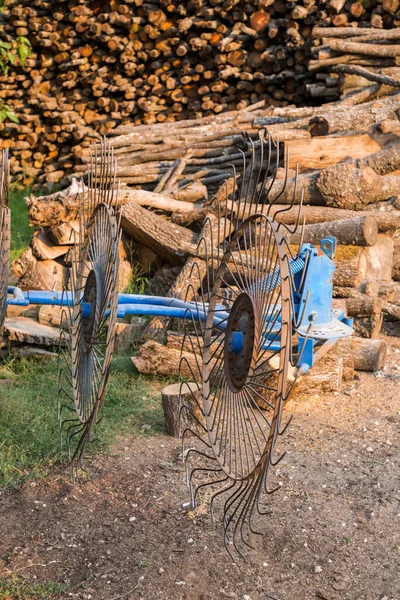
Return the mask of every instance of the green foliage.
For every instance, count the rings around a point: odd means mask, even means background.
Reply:
[[[12,110],[4,101],[5,100],[0,99],[0,123],[4,122],[7,119],[15,123],[19,123],[19,120],[17,116]]]
[[[15,40],[8,42],[9,41],[0,40],[0,68],[4,75],[8,74],[9,65],[15,66],[19,60],[20,66],[24,66],[26,59],[31,53],[31,44],[27,37],[19,36]]]
[[[65,449],[61,448],[57,415],[57,359],[48,359],[43,361],[33,358],[20,358],[10,357],[0,364],[0,487],[12,486],[27,478],[43,476],[52,465],[66,464],[67,460]],[[96,428],[95,435],[96,441],[89,445],[87,452],[106,451],[109,446],[118,436],[133,433],[144,435],[153,435],[164,430],[163,417],[159,391],[165,383],[147,379],[135,374],[130,357],[114,356],[109,381],[106,398],[102,411],[103,418]],[[151,426],[144,431],[140,428],[145,424]]]
[[[26,58],[31,54],[31,44],[29,40],[29,39],[24,36],[18,36],[16,40],[16,47],[17,55],[19,59],[21,65],[24,66]]]
[[[18,189],[17,187],[13,187],[10,192],[9,204],[12,216],[11,225],[11,260],[13,260],[19,256],[26,248],[29,245],[34,229],[28,225],[28,211],[24,200],[25,196],[29,194],[30,190],[28,189]]]
[[[138,263],[131,260],[132,268],[132,272],[128,287],[125,293],[132,294],[144,294],[149,283],[149,274],[144,274],[141,267]]]
[[[64,595],[70,588],[65,584],[53,582],[35,583],[30,583],[23,579],[15,576],[4,581],[0,581],[0,600],[56,600],[66,596]]]
[[[0,70],[5,76],[8,74],[9,66],[15,67],[18,63],[23,67],[25,64],[26,59],[31,53],[31,44],[28,38],[24,36],[19,36],[15,39],[10,40],[0,39]],[[15,123],[19,123],[19,119],[8,105],[0,98],[0,123],[5,121],[7,119]],[[7,0],[0,0],[0,13],[5,10]]]

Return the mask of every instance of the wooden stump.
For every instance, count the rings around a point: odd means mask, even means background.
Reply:
[[[384,340],[370,339],[366,339],[355,337],[351,337],[351,352],[353,357],[354,365],[356,370],[372,372],[382,369],[385,364],[387,352],[387,345]]]
[[[199,423],[203,423],[204,419],[200,407],[202,404],[202,395],[195,383],[185,383],[187,382],[168,385],[161,390],[162,405],[164,413],[166,430],[168,434],[175,437],[180,437],[187,427],[200,435],[205,432]],[[180,410],[181,406],[186,406],[187,409]]]
[[[330,354],[323,358],[310,370],[308,374],[301,378],[295,388],[295,393],[303,395],[320,391],[327,392],[337,391],[341,388],[343,377],[343,365],[344,361],[342,357]]]

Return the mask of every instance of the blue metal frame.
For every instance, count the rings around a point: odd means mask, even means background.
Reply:
[[[335,311],[332,307],[333,275],[335,267],[333,262],[336,246],[335,238],[328,236],[321,241],[320,249],[310,244],[303,244],[297,259],[289,261],[294,284],[294,311],[294,328],[298,335],[298,349],[301,372],[306,373],[319,358],[335,344],[338,339],[352,334],[352,320],[347,318],[342,311]],[[171,298],[155,296],[119,294],[117,314],[118,319],[128,315],[162,316],[181,319],[188,318],[205,322],[208,314],[202,305]],[[72,306],[74,297],[72,292],[40,291],[32,291],[24,292],[16,287],[8,287],[7,304],[26,306],[32,304],[62,306]],[[279,323],[267,334],[265,347],[273,351],[280,349],[279,330]],[[217,306],[213,326],[224,331],[229,314],[223,306]],[[269,274],[268,280],[262,280],[256,284],[269,289],[276,286],[279,279],[279,272]],[[231,342],[238,353],[241,349],[241,342],[238,336]],[[86,317],[90,315],[90,304],[85,307],[89,312]]]

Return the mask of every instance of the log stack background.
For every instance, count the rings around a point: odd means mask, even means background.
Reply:
[[[393,335],[400,335],[400,290],[399,263],[400,237],[400,140],[396,133],[382,133],[382,122],[399,120],[400,97],[399,93],[359,105],[355,108],[343,107],[341,101],[322,108],[274,108],[274,114],[261,116],[249,109],[187,122],[164,125],[156,124],[126,130],[111,138],[118,160],[118,172],[122,181],[120,197],[123,237],[121,244],[121,290],[140,291],[183,298],[194,260],[205,263],[197,247],[204,217],[209,216],[218,228],[215,197],[224,201],[226,189],[232,190],[233,179],[229,161],[239,167],[242,157],[240,150],[250,158],[252,138],[255,143],[259,132],[265,126],[274,141],[279,137],[281,142],[272,146],[273,159],[278,161],[277,177],[271,188],[270,201],[280,194],[279,202],[271,212],[287,224],[295,223],[298,213],[299,191],[292,207],[296,164],[299,171],[298,189],[304,192],[303,214],[306,220],[304,240],[318,245],[324,235],[335,235],[338,243],[334,284],[334,304],[345,309],[353,319],[356,337],[375,340],[383,329]],[[79,227],[77,191],[84,188],[84,182],[74,179],[71,185],[63,191],[40,197],[33,195],[26,198],[31,224],[36,227],[30,247],[12,265],[13,275],[22,288],[60,289],[65,271],[70,263],[70,248]],[[136,338],[153,340],[143,345],[136,363],[143,372],[165,374],[165,368],[172,374],[177,372],[179,351],[167,332],[171,325],[168,319],[153,319],[144,326],[120,324],[120,333],[128,344]],[[329,369],[324,370],[324,361],[314,375],[329,385],[342,380],[344,365],[341,359],[335,363],[339,370],[332,379],[332,359]],[[56,312],[43,308],[38,313],[38,320],[45,325],[58,325]],[[382,349],[373,345],[374,357],[367,365],[382,365]],[[294,246],[300,242],[299,234],[290,236],[290,244]],[[229,201],[231,216],[235,216],[236,204]],[[165,139],[160,127],[168,127],[170,135]],[[202,168],[203,161],[211,161],[210,171]],[[287,185],[282,193],[283,181],[287,175]],[[288,150],[287,172],[284,166]],[[159,346],[167,338],[168,346]],[[246,128],[249,136],[241,135]],[[150,359],[157,355],[156,364]]]
[[[1,144],[13,148],[12,169],[14,178],[25,183],[66,183],[65,176],[71,173],[93,141],[125,126],[180,121],[237,110],[263,100],[266,108],[309,104],[335,100],[341,92],[341,76],[353,78],[342,85],[348,89],[360,86],[359,76],[340,73],[328,68],[326,63],[341,66],[352,63],[377,70],[381,77],[395,79],[399,48],[396,41],[400,15],[398,0],[371,2],[344,0],[285,2],[281,0],[191,0],[185,3],[174,3],[169,0],[111,0],[102,2],[85,0],[8,0],[5,11],[1,13],[2,37],[7,40],[27,35],[34,51],[23,67],[13,68],[8,75],[0,77],[0,96],[18,115],[21,124],[7,122],[0,124]],[[359,101],[372,98],[382,92],[378,82]],[[385,90],[393,90],[393,81],[385,81]],[[347,49],[343,43],[354,44]],[[355,35],[359,43],[354,47]],[[344,34],[352,41],[343,40]],[[364,43],[372,37],[373,43]]]
[[[36,227],[30,246],[12,265],[13,277],[23,289],[59,289],[71,258],[70,248],[78,229],[77,191],[81,189],[92,142],[108,133],[117,158],[122,220],[120,290],[184,297],[193,261],[205,262],[196,249],[205,215],[218,227],[215,199],[233,187],[232,167],[240,167],[243,154],[248,160],[260,131],[266,130],[273,140],[272,157],[279,167],[269,199],[280,198],[273,211],[284,223],[293,224],[297,218],[297,205],[281,213],[293,200],[296,164],[299,170],[299,188],[304,191],[305,240],[317,244],[324,235],[336,235],[338,242],[333,304],[343,307],[354,320],[355,339],[344,342],[313,370],[305,387],[334,390],[353,377],[354,369],[377,370],[384,365],[386,349],[378,334],[400,335],[400,97],[398,79],[400,15],[398,3],[387,0],[367,5],[363,2],[280,2],[194,1],[176,6],[163,0],[106,3],[78,1],[52,3],[38,0],[11,3],[5,14],[6,34],[30,35],[34,52],[24,68],[1,80],[0,94],[19,115],[21,124],[2,123],[0,144],[13,148],[12,169],[14,178],[22,182],[61,183],[64,190],[47,196],[26,198],[31,225]],[[133,362],[142,373],[177,375],[179,354],[168,318],[118,324],[118,347],[146,340]],[[30,307],[29,311],[9,307],[8,337],[21,349],[25,339],[43,346],[52,346],[59,315],[56,309]],[[291,236],[290,244],[299,244],[298,236]],[[230,204],[231,216],[235,216],[235,204]]]

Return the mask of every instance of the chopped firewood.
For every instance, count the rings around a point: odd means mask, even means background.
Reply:
[[[69,245],[59,245],[54,243],[47,232],[43,230],[40,230],[35,232],[32,238],[31,244],[33,253],[39,260],[50,260],[58,258],[66,254],[69,249]]]
[[[36,259],[32,252],[31,248],[27,248],[27,250],[19,257],[12,262],[11,269],[18,282],[19,287],[23,289],[46,290],[56,290],[61,291],[63,287],[63,283],[66,276],[66,268],[61,264],[54,260],[47,260],[41,261]]]
[[[168,348],[157,342],[150,340],[141,346],[137,356],[132,357],[132,361],[134,365],[141,374],[154,375],[162,377],[169,377],[171,376],[178,377],[180,373],[179,364],[180,366],[181,351]],[[182,362],[182,368],[181,373],[182,377],[191,377],[193,372],[197,372],[200,358],[189,352],[185,352],[181,355],[187,360]]]

